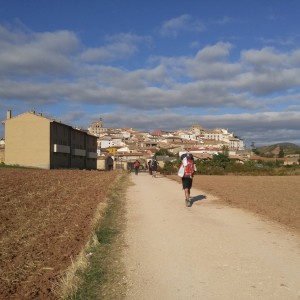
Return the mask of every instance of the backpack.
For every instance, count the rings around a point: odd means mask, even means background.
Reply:
[[[152,159],[151,163],[151,167],[152,167],[156,168],[157,166],[157,161],[154,159]]]
[[[195,170],[194,165],[194,161],[191,159],[187,159],[187,162],[185,166],[184,167],[184,173],[183,177],[188,177],[192,178],[194,174]]]

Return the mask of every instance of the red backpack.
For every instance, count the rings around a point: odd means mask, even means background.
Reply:
[[[195,171],[194,166],[194,161],[191,159],[187,159],[187,164],[184,168],[184,176],[182,177],[191,177],[193,176]]]

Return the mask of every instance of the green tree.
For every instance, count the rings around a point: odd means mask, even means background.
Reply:
[[[174,162],[166,161],[168,162],[165,162],[163,169],[164,173],[167,174],[174,174],[176,173],[178,168],[177,168],[176,164],[172,163]]]
[[[225,144],[222,148],[222,153],[225,157],[229,157],[229,150],[228,146],[225,146]]]
[[[283,148],[284,147],[280,147],[280,150],[278,156],[279,158],[283,158],[285,155]]]
[[[173,153],[166,149],[162,149],[162,148],[160,149],[154,154],[160,156],[165,156],[174,157],[175,155]]]
[[[220,153],[213,155],[212,162],[212,163],[214,166],[223,168],[225,170],[227,166],[231,163],[231,161],[229,157],[228,151],[228,147],[224,147],[222,153]]]
[[[254,154],[258,155],[256,156],[261,156],[261,153],[260,152],[257,148],[253,148],[252,150]]]

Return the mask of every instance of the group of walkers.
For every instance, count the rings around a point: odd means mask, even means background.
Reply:
[[[185,152],[185,153],[181,155],[181,164],[179,168],[178,174],[182,179],[182,187],[184,191],[185,199],[185,203],[187,207],[191,207],[192,206],[192,202],[191,191],[193,181],[193,177],[196,171],[196,166],[194,162],[194,158],[192,154],[188,151]],[[147,165],[149,173],[152,177],[156,178],[157,170],[158,163],[155,157],[151,157],[153,158],[147,162]],[[140,164],[138,160],[136,160],[134,164],[135,175],[138,175]]]
[[[152,158],[152,159],[148,161],[148,169],[149,173],[152,177],[156,178],[158,163],[155,157]]]
[[[147,162],[146,168],[148,168],[149,174],[153,177],[155,178],[157,173],[157,169],[158,163],[155,157],[152,158],[152,159]],[[137,160],[136,160],[133,165],[134,167],[135,175],[138,175],[140,167],[140,162]]]

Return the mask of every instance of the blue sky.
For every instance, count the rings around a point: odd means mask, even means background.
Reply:
[[[188,128],[195,123],[207,129],[226,128],[244,140],[249,147],[253,141],[257,145],[265,145],[280,142],[291,142],[300,145],[300,2],[296,0],[132,0],[17,0],[0,0],[0,119],[5,121],[7,109],[11,109],[14,115],[33,110],[71,125],[86,128],[101,116],[105,127],[132,127],[139,130],[151,131],[156,129],[171,130]],[[4,126],[0,127],[0,137],[4,135]]]

